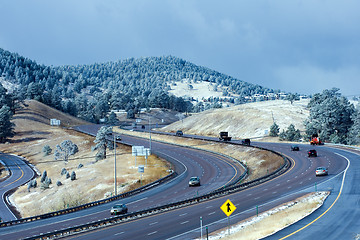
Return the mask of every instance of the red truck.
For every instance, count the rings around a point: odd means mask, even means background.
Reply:
[[[319,134],[313,134],[310,140],[310,144],[313,145],[321,145],[323,144],[320,139],[318,135]]]

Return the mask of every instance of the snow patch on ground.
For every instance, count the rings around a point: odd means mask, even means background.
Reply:
[[[228,235],[228,228],[224,229],[217,232],[211,236],[209,236],[209,239],[214,240],[226,238],[227,239],[238,239],[232,236],[243,230],[256,224],[261,224],[261,222],[268,218],[274,217],[275,218],[277,214],[288,211],[295,206],[299,204],[310,204],[317,203],[310,211],[304,211],[300,218],[295,218],[289,223],[285,225],[277,226],[276,227],[271,234],[267,235],[268,236],[273,234],[300,220],[304,218],[312,213],[320,207],[321,207],[326,198],[329,194],[329,192],[317,192],[308,195],[308,196],[296,199],[296,200],[286,203],[282,205],[260,214],[258,216],[250,218],[241,222],[230,227],[230,235]],[[259,236],[259,238],[263,238],[267,236]],[[258,226],[261,228],[261,225]],[[275,223],[276,221],[272,221]]]

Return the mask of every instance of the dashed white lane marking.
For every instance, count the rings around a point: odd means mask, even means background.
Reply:
[[[212,212],[207,215],[210,215],[215,214],[215,212]]]
[[[148,235],[149,236],[154,234],[158,232],[157,231],[153,231],[155,232],[152,232],[146,235]]]
[[[126,205],[130,205],[137,202],[147,199],[149,197],[147,197],[140,199],[129,203]]]
[[[150,223],[149,226],[157,224],[159,222],[152,222],[154,223]]]
[[[126,232],[120,232],[113,235],[116,235],[114,236],[120,235]]]
[[[186,213],[182,213],[184,214],[180,214],[179,216],[184,216],[188,214]]]
[[[190,221],[186,221],[181,223],[179,224],[185,224],[189,222]]]

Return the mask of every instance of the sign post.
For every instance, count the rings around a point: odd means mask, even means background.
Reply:
[[[142,187],[142,173],[144,173],[144,165],[139,165],[138,168],[138,172],[141,173],[141,177],[140,182]]]
[[[220,207],[223,212],[227,215],[228,221],[228,233],[230,236],[230,218],[229,218],[230,216],[236,209],[235,205],[228,199],[224,204]]]

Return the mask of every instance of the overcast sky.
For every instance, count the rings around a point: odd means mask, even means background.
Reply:
[[[16,52],[41,64],[50,65],[87,64],[119,60],[134,57],[161,56],[172,55],[248,82],[286,91],[310,94],[334,87],[338,87],[344,95],[360,95],[360,0],[308,0],[304,1],[290,0],[250,0],[246,1],[238,0],[129,0],[125,1],[119,0],[0,0],[0,47],[11,52]]]

